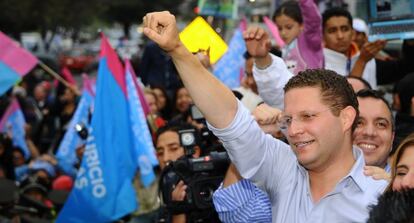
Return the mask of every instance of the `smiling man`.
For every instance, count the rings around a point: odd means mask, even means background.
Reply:
[[[291,78],[284,88],[284,110],[279,123],[285,130],[290,146],[264,133],[246,108],[238,101],[230,90],[203,67],[196,57],[191,54],[180,41],[175,17],[168,12],[148,13],[144,18],[144,34],[154,41],[171,56],[180,76],[197,106],[209,123],[209,127],[222,142],[242,177],[250,180],[267,192],[272,204],[272,222],[364,222],[368,216],[368,205],[375,203],[379,195],[387,185],[387,181],[376,181],[362,173],[365,163],[362,153],[359,149],[352,146],[352,134],[356,125],[356,119],[358,115],[358,102],[352,88],[345,78],[332,71],[324,70],[307,70]],[[256,41],[259,47],[266,44],[253,34],[245,41]]]
[[[360,115],[359,117],[357,127],[354,133],[354,144],[363,150],[366,164],[372,166],[376,166],[384,169],[389,172],[388,158],[391,151],[394,137],[394,124],[391,109],[385,99],[381,96],[379,92],[374,90],[362,90],[357,93]]]

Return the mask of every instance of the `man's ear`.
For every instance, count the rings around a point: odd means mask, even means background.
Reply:
[[[344,132],[348,130],[352,129],[352,126],[356,117],[357,112],[356,111],[352,106],[348,106],[342,110],[340,114],[341,119],[343,127]]]

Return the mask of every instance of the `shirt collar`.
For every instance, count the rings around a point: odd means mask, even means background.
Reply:
[[[359,188],[360,190],[364,192],[367,188],[367,176],[364,175],[363,170],[365,163],[364,157],[362,152],[359,148],[355,147],[353,147],[353,154],[356,161],[353,166],[351,170],[347,176],[343,179],[350,177]]]
[[[349,178],[354,182],[359,189],[363,192],[367,189],[367,184],[368,184],[367,180],[367,176],[364,175],[363,171],[364,165],[365,167],[365,162],[364,158],[363,153],[358,147],[353,147],[353,155],[356,161],[348,175],[347,175],[341,180],[339,184],[345,180]],[[309,182],[307,170],[297,161],[297,165],[302,175],[307,178],[308,182]]]

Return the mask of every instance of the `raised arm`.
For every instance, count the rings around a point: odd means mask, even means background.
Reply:
[[[299,4],[303,18],[304,28],[302,37],[308,43],[308,47],[312,47],[314,49],[321,49],[322,47],[322,19],[317,6],[314,2],[314,0],[299,0]]]
[[[253,68],[253,73],[258,89],[259,94],[264,101],[266,103],[275,108],[283,109],[283,105],[284,95],[283,88],[287,82],[293,75],[288,69],[286,65],[282,59],[269,53],[270,45],[270,41],[269,36],[264,29],[257,27],[249,27],[244,34],[244,38],[246,43],[246,47],[249,53],[255,60],[255,64]]]
[[[166,11],[160,12],[148,13],[144,18],[144,34],[149,38],[155,42],[170,55],[186,88],[187,88],[196,105],[201,111],[209,123],[216,128],[223,128],[229,125],[236,113],[237,109],[237,100],[231,91],[222,83],[218,80],[207,70],[203,67],[199,60],[188,51],[180,40],[176,23],[175,16]]]
[[[360,50],[360,54],[351,71],[349,75],[350,76],[358,77],[362,77],[366,65],[370,60],[374,58],[376,54],[384,48],[386,44],[386,40],[377,40],[374,42],[369,42],[365,44],[364,45]]]

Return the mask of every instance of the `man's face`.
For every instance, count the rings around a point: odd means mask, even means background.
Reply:
[[[359,98],[358,97],[360,116],[358,120],[358,124],[353,136],[354,137],[353,144],[361,148],[364,154],[365,161],[367,165],[382,167],[382,169],[386,165],[388,156],[392,146],[392,142],[394,137],[394,133],[392,129],[392,115],[386,105],[382,100],[373,98]]]
[[[323,35],[324,39],[325,47],[340,53],[347,54],[350,46],[352,42],[354,32],[351,25],[349,21],[346,17],[342,16],[335,16],[330,18],[326,21]]]
[[[343,145],[345,129],[340,117],[333,116],[329,106],[322,102],[319,87],[303,87],[292,89],[285,93],[285,111],[283,116],[291,117],[291,123],[287,130],[286,136],[292,148],[298,159],[299,163],[309,170],[315,170],[323,168],[335,161],[339,159],[338,155],[341,149],[341,145]]]
[[[165,169],[163,168],[170,162],[175,161],[179,158],[184,155],[184,149],[180,144],[179,136],[177,132],[171,131],[167,131],[158,136],[156,146],[157,156],[159,163],[161,169]]]

